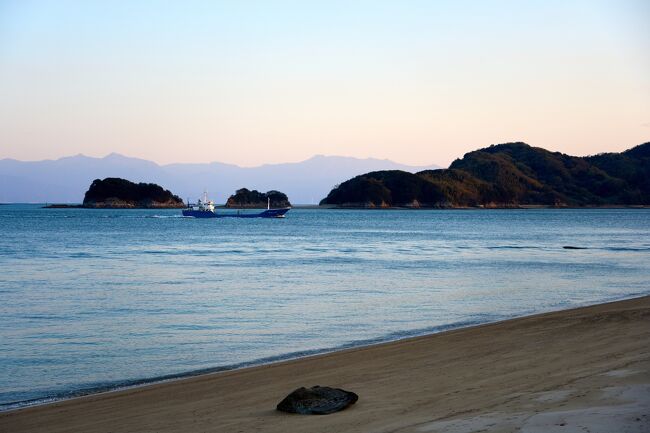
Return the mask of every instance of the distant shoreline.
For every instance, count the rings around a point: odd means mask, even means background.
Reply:
[[[319,205],[300,204],[292,206],[292,209],[331,210],[366,210],[370,211],[385,210],[411,210],[415,211],[422,210],[515,210],[538,209],[641,209],[650,209],[650,205],[603,205],[569,206],[535,205],[523,205],[484,207],[480,206],[472,207],[421,207],[417,208],[404,206],[380,207],[349,206],[329,205]],[[81,204],[51,203],[53,204],[46,203],[40,208],[47,209],[98,209],[131,210],[162,209],[180,209],[177,207],[100,207],[88,207]],[[214,206],[219,209],[239,209],[235,207],[226,207],[225,204]],[[26,203],[0,203],[0,205],[24,204]]]
[[[174,206],[151,206],[147,207],[135,206],[88,206],[81,204],[46,204],[40,207],[46,209],[85,209],[94,210],[101,209],[124,210],[144,210],[149,209],[153,210],[162,209],[181,209],[184,207]]]
[[[650,209],[650,205],[599,205],[577,206],[562,206],[540,205],[525,205],[499,206],[481,207],[483,206],[469,207],[419,207],[417,208],[404,206],[378,207],[348,206],[327,205],[323,206],[317,206],[314,208],[323,209],[346,210],[366,210],[370,211],[385,210],[411,210],[415,211],[422,210],[517,210],[540,209],[556,209],[560,210],[565,209]],[[293,209],[298,209],[303,208],[299,205],[295,205]],[[303,207],[307,209],[312,207]]]

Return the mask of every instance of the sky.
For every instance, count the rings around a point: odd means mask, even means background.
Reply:
[[[53,159],[78,154],[101,156],[114,152],[164,163],[220,161],[244,166],[305,160],[315,154],[384,158],[412,165],[438,164],[445,166],[468,151],[498,143],[517,141],[578,156],[627,149],[650,139],[650,0],[443,1],[269,1],[67,1],[0,0],[0,157],[27,160]]]

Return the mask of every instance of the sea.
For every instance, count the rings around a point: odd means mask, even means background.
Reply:
[[[44,209],[39,205],[0,205],[0,411],[203,373],[239,368],[341,349],[378,343],[516,317],[650,294],[650,209],[409,210],[292,209],[284,219],[196,219],[180,217],[180,210],[120,210]]]

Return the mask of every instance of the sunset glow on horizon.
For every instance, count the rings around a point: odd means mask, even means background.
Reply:
[[[0,0],[0,158],[35,160],[82,154],[99,157],[114,152],[164,163],[221,161],[246,166],[304,160],[316,154],[385,158],[411,165],[437,164],[445,166],[468,151],[498,143],[518,141],[574,155],[621,151],[650,139],[650,2],[641,0],[611,1],[483,2],[479,1],[239,2],[138,2],[24,1]]]

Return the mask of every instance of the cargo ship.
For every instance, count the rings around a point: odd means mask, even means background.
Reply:
[[[199,199],[196,204],[188,204],[187,208],[182,210],[183,217],[204,218],[284,218],[287,212],[291,209],[290,207],[282,208],[276,208],[272,209],[270,206],[270,197],[267,201],[267,209],[260,212],[252,212],[241,210],[223,211],[217,212],[213,201],[208,199],[207,192],[204,192],[202,199]]]

